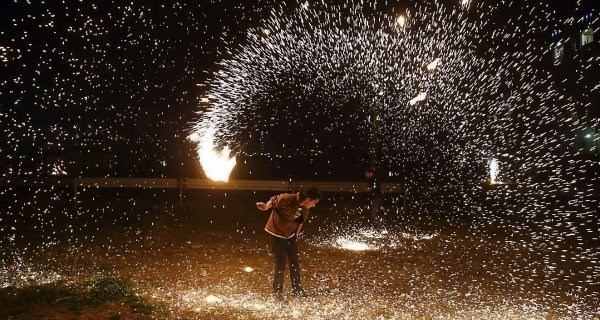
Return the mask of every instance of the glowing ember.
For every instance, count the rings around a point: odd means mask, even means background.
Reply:
[[[195,133],[189,136],[187,138],[198,143],[198,147],[197,151],[199,156],[200,162],[206,176],[213,181],[221,181],[228,182],[230,174],[236,164],[236,157],[230,157],[230,149],[227,147],[223,148],[220,152],[215,150],[214,143],[214,129],[211,128],[202,135]]]

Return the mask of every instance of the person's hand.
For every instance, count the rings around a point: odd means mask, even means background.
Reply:
[[[256,202],[256,205],[259,210],[264,211],[268,210],[269,208],[267,204],[263,202]]]

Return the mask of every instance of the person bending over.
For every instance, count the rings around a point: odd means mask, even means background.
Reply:
[[[303,224],[307,221],[309,214],[309,210],[317,204],[321,196],[318,188],[311,188],[292,194],[281,194],[271,197],[266,203],[257,201],[256,205],[259,210],[263,211],[272,210],[264,230],[270,235],[271,245],[271,250],[275,261],[273,280],[273,292],[277,294],[281,293],[283,286],[284,273],[286,266],[286,260],[289,265],[292,290],[293,295],[306,298],[306,294],[301,285],[299,259],[297,245],[297,238]]]

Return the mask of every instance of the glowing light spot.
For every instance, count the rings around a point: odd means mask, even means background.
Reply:
[[[254,269],[250,267],[246,267],[245,269],[244,267],[244,271],[249,273],[253,271],[254,271]]]
[[[427,70],[431,71],[436,69],[440,61],[440,58],[436,58],[436,59],[427,65]]]
[[[353,240],[352,240],[345,238],[338,238],[336,241],[338,245],[339,246],[344,249],[356,251],[360,251],[371,250],[370,246],[368,244]]]
[[[205,302],[210,303],[208,304],[213,304],[222,302],[222,299],[219,298],[215,296],[211,295],[210,295],[205,298]]]
[[[257,303],[253,305],[253,307],[252,305],[253,309],[258,310],[263,310],[267,307],[263,304]]]
[[[404,15],[400,15],[396,20],[397,25],[402,28],[404,28],[404,27],[406,23],[406,17]]]
[[[491,184],[495,184],[499,182],[497,182],[497,177],[499,172],[499,168],[497,159],[495,158],[491,158],[488,164],[489,170],[490,182]]]

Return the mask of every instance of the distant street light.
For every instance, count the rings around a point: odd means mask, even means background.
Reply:
[[[396,19],[396,23],[402,28],[404,28],[406,21],[406,17],[402,15],[401,15]]]

